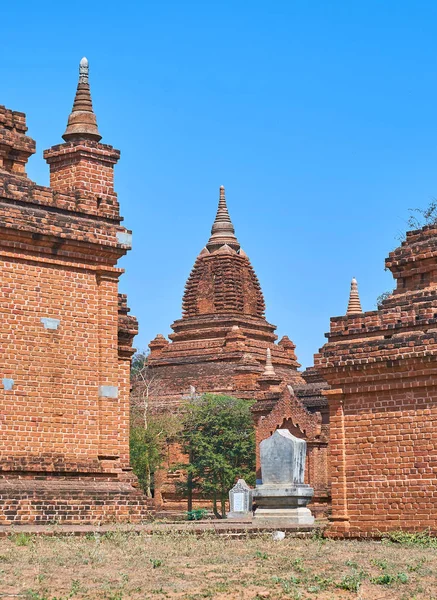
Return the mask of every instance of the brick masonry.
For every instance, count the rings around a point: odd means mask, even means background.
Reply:
[[[111,147],[83,137],[51,148],[44,153],[51,170],[51,188],[39,186],[27,178],[25,171],[26,160],[35,150],[35,144],[26,134],[25,115],[0,107],[0,287],[1,345],[0,374],[0,523],[60,522],[81,523],[110,519],[138,520],[147,516],[148,510],[129,465],[129,376],[133,337],[137,332],[137,321],[128,315],[126,297],[118,294],[118,279],[123,271],[115,265],[129,248],[130,232],[122,226],[113,185],[113,167],[120,153]]]
[[[316,356],[315,366],[332,388],[323,392],[329,401],[330,417],[330,452],[332,487],[332,522],[329,531],[332,536],[371,536],[385,531],[401,529],[409,531],[429,529],[437,533],[437,443],[435,433],[437,425],[437,267],[437,228],[428,226],[408,233],[406,239],[385,261],[396,280],[396,289],[382,304],[380,310],[331,319],[331,327],[327,343]]]

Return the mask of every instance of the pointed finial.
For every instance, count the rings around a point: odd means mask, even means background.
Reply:
[[[80,62],[79,65],[79,83],[88,83],[89,73],[89,63],[87,58],[83,57]]]
[[[351,282],[349,301],[346,314],[348,315],[353,314],[358,314],[363,313],[360,301],[358,290],[357,280],[354,277]]]
[[[220,186],[218,211],[212,227],[211,236],[206,247],[211,251],[217,250],[217,249],[226,244],[236,251],[239,250],[240,246],[236,237],[233,225],[230,218],[226,202],[224,185]]]
[[[100,141],[101,137],[97,125],[96,117],[93,111],[89,82],[89,64],[87,58],[83,57],[79,64],[79,79],[76,94],[73,105],[72,111],[69,116],[66,130],[63,136],[64,141],[87,140]]]
[[[272,362],[271,355],[271,351],[269,347],[268,347],[266,351],[266,362],[265,369],[263,373],[263,376],[276,376],[276,375]]]

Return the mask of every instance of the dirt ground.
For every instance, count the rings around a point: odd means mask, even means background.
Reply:
[[[33,536],[21,533],[0,539],[0,599],[63,600],[69,598],[116,600],[177,598],[183,600],[199,600],[205,598],[221,600],[278,600],[284,598],[295,600],[313,599],[328,600],[355,598],[363,600],[428,600],[437,599],[437,545],[401,544],[388,541],[334,541],[317,538],[303,539],[288,537],[282,541],[273,541],[270,534],[242,539],[231,539],[209,532],[197,537],[190,532],[143,534],[117,531],[109,534],[90,534],[85,537],[64,536],[56,537]]]

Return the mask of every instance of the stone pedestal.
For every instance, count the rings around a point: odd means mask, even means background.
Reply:
[[[310,501],[314,493],[314,489],[305,484],[294,486],[268,484],[257,486],[253,493],[254,501],[257,506],[254,517],[255,520],[260,523],[270,523],[273,521],[310,525],[314,523],[314,518],[310,511],[306,506]]]
[[[257,507],[254,516],[254,520],[260,523],[279,523],[310,525],[314,524],[314,518],[307,506],[314,494],[314,490],[303,482],[306,453],[306,442],[293,436],[288,430],[276,430],[271,437],[261,442],[260,447],[261,470],[263,483],[257,486],[253,493],[254,502]]]
[[[230,512],[226,514],[228,519],[248,519],[251,517],[252,505],[252,490],[243,479],[239,479],[234,487],[229,491]]]

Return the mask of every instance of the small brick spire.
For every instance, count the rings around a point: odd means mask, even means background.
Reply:
[[[268,347],[266,351],[266,362],[265,369],[262,375],[263,377],[270,376],[276,376],[276,374],[272,363],[271,352],[270,348]]]
[[[76,94],[73,105],[72,111],[69,116],[66,130],[63,136],[64,141],[87,140],[101,141],[101,136],[98,130],[96,118],[93,109],[89,83],[89,64],[87,58],[83,57],[80,62],[79,67],[79,79]]]
[[[354,277],[351,282],[351,287],[350,292],[349,301],[346,314],[348,315],[353,314],[358,314],[363,312],[360,301],[358,290],[357,280]]]
[[[215,220],[212,227],[211,236],[206,247],[211,253],[226,244],[236,251],[240,250],[240,246],[236,237],[234,227],[231,221],[226,202],[224,186],[220,186],[219,204]]]

